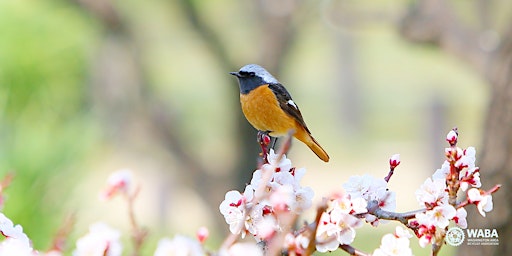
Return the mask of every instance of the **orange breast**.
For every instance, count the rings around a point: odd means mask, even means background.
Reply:
[[[246,118],[253,127],[261,131],[271,131],[270,136],[283,136],[291,129],[295,129],[297,126],[296,121],[288,115],[280,108],[275,95],[267,85],[262,85],[246,94],[240,94],[240,99],[243,112]]]

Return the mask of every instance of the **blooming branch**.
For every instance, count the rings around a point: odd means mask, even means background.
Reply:
[[[484,218],[494,208],[492,195],[500,189],[500,183],[487,190],[481,189],[480,170],[476,165],[476,151],[474,147],[458,148],[458,129],[453,129],[445,136],[449,146],[444,151],[446,159],[436,171],[422,183],[415,193],[419,206],[417,210],[396,213],[397,194],[388,188],[388,183],[400,163],[400,154],[389,157],[389,170],[385,178],[378,178],[365,174],[352,176],[341,185],[342,189],[322,198],[317,207],[314,219],[297,228],[295,225],[299,216],[312,207],[314,194],[313,189],[300,185],[307,169],[294,167],[286,155],[291,146],[292,133],[288,134],[277,154],[270,148],[270,137],[264,133],[258,133],[258,141],[262,149],[262,161],[254,172],[252,178],[243,191],[232,190],[227,192],[218,210],[223,215],[230,232],[216,252],[206,250],[204,245],[210,234],[206,227],[198,228],[195,238],[178,235],[171,239],[166,237],[160,238],[154,256],[175,255],[185,255],[254,256],[287,254],[299,256],[341,250],[349,254],[362,256],[411,255],[410,240],[414,233],[421,247],[431,246],[431,254],[436,256],[442,247],[449,225],[456,225],[461,228],[467,228],[467,206],[473,204]],[[0,255],[62,255],[65,242],[75,218],[70,218],[57,233],[52,246],[48,252],[42,253],[32,248],[32,244],[20,225],[16,225],[4,214],[0,212],[0,233],[5,239],[0,242]],[[141,186],[134,186],[131,170],[120,170],[109,176],[106,187],[99,196],[103,200],[108,200],[118,195],[126,200],[134,255],[139,255],[149,232],[140,226],[135,215],[135,201],[141,190]],[[121,240],[122,233],[101,221],[90,226],[88,232],[76,241],[76,247],[73,251],[73,256],[90,255],[121,256],[123,251]],[[370,253],[363,252],[351,245],[357,235],[357,229],[366,223],[374,227],[390,221],[402,223],[394,231],[381,237],[381,245]],[[0,206],[3,201],[3,192],[12,179],[11,175],[0,181]],[[237,241],[249,235],[253,237],[257,243]]]

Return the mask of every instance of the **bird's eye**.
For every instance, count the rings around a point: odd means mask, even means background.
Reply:
[[[254,72],[244,71],[240,71],[239,74],[244,77],[254,77],[255,75],[255,73]]]

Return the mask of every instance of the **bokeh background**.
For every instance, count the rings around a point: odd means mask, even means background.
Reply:
[[[315,201],[338,188],[352,175],[370,174],[383,177],[387,174],[388,157],[400,152],[402,163],[389,183],[390,189],[397,192],[397,211],[406,211],[418,208],[414,195],[416,188],[442,164],[446,133],[455,126],[460,130],[460,147],[475,146],[492,173],[486,174],[482,167],[482,180],[488,189],[493,182],[484,182],[487,177],[507,183],[510,129],[510,47],[512,4],[503,0],[445,1],[437,0],[401,1],[314,0],[242,0],[108,1],[104,0],[0,1],[0,174],[14,173],[14,180],[5,192],[7,196],[3,212],[15,222],[22,225],[37,249],[45,250],[64,218],[73,212],[77,218],[67,246],[72,251],[76,238],[86,233],[89,224],[102,220],[125,232],[123,239],[129,241],[129,224],[125,201],[119,198],[106,202],[99,201],[98,196],[110,173],[122,168],[132,169],[141,190],[136,206],[137,218],[151,233],[143,250],[151,256],[158,238],[179,233],[193,236],[199,226],[208,226],[212,234],[209,244],[214,249],[229,230],[217,208],[227,190],[244,188],[255,168],[258,149],[255,133],[240,113],[237,80],[227,73],[249,63],[258,63],[270,70],[290,91],[315,137],[332,157],[329,163],[323,163],[303,144],[295,142],[289,155],[295,166],[308,168],[303,183],[315,189]],[[367,252],[379,246],[381,234],[394,229],[397,224],[387,224],[378,229],[367,227],[359,230],[355,246]],[[503,209],[495,202],[495,211],[486,218],[474,217],[482,228],[501,228],[511,219],[505,204],[510,200],[502,197]],[[508,249],[503,246],[483,249],[501,256]],[[416,255],[428,254],[428,249],[418,249],[417,241],[412,239]],[[455,249],[447,246],[440,251],[442,255],[454,255]],[[504,245],[510,231],[500,230],[500,240]],[[470,248],[465,255],[480,249]],[[128,241],[124,251],[131,251]]]

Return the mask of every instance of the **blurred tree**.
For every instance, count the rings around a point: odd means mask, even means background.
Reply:
[[[512,17],[509,3],[490,1],[475,0],[467,3],[472,15],[464,20],[464,14],[469,12],[457,12],[457,3],[443,0],[420,0],[411,5],[400,27],[403,36],[413,42],[430,44],[439,47],[466,62],[481,74],[490,85],[491,97],[486,119],[483,137],[483,146],[480,152],[480,166],[484,188],[489,188],[495,184],[503,184],[502,189],[493,196],[495,209],[491,215],[484,219],[475,211],[468,211],[468,222],[471,228],[496,228],[500,238],[499,246],[476,246],[464,245],[458,250],[459,255],[512,255],[512,244],[507,241],[512,235],[512,171],[512,105]],[[507,17],[502,20],[490,20],[494,18]]]
[[[304,6],[299,1],[293,0],[283,1],[259,0],[244,3],[251,5],[241,7],[239,11],[247,11],[246,18],[257,20],[257,25],[247,22],[243,22],[249,31],[256,34],[258,41],[251,50],[260,54],[260,58],[250,61],[259,63],[278,78],[282,67],[285,62],[287,55],[290,51],[293,40],[297,32],[297,27],[301,21],[297,17],[305,18],[303,11]],[[223,43],[221,37],[226,34],[215,31],[201,13],[201,9],[198,1],[186,0],[179,0],[180,6],[186,15],[187,20],[201,37],[224,71],[235,71],[247,63],[240,62],[240,57],[231,57],[229,47]],[[236,111],[238,128],[235,137],[241,139],[237,148],[244,149],[235,166],[237,174],[236,183],[239,188],[243,188],[245,183],[249,182],[256,164],[257,156],[260,150],[256,140],[256,131],[248,123],[243,116],[241,111]],[[238,90],[234,89],[231,103],[233,109],[240,109]],[[236,79],[232,79],[232,84],[227,85],[231,88],[238,88]]]

